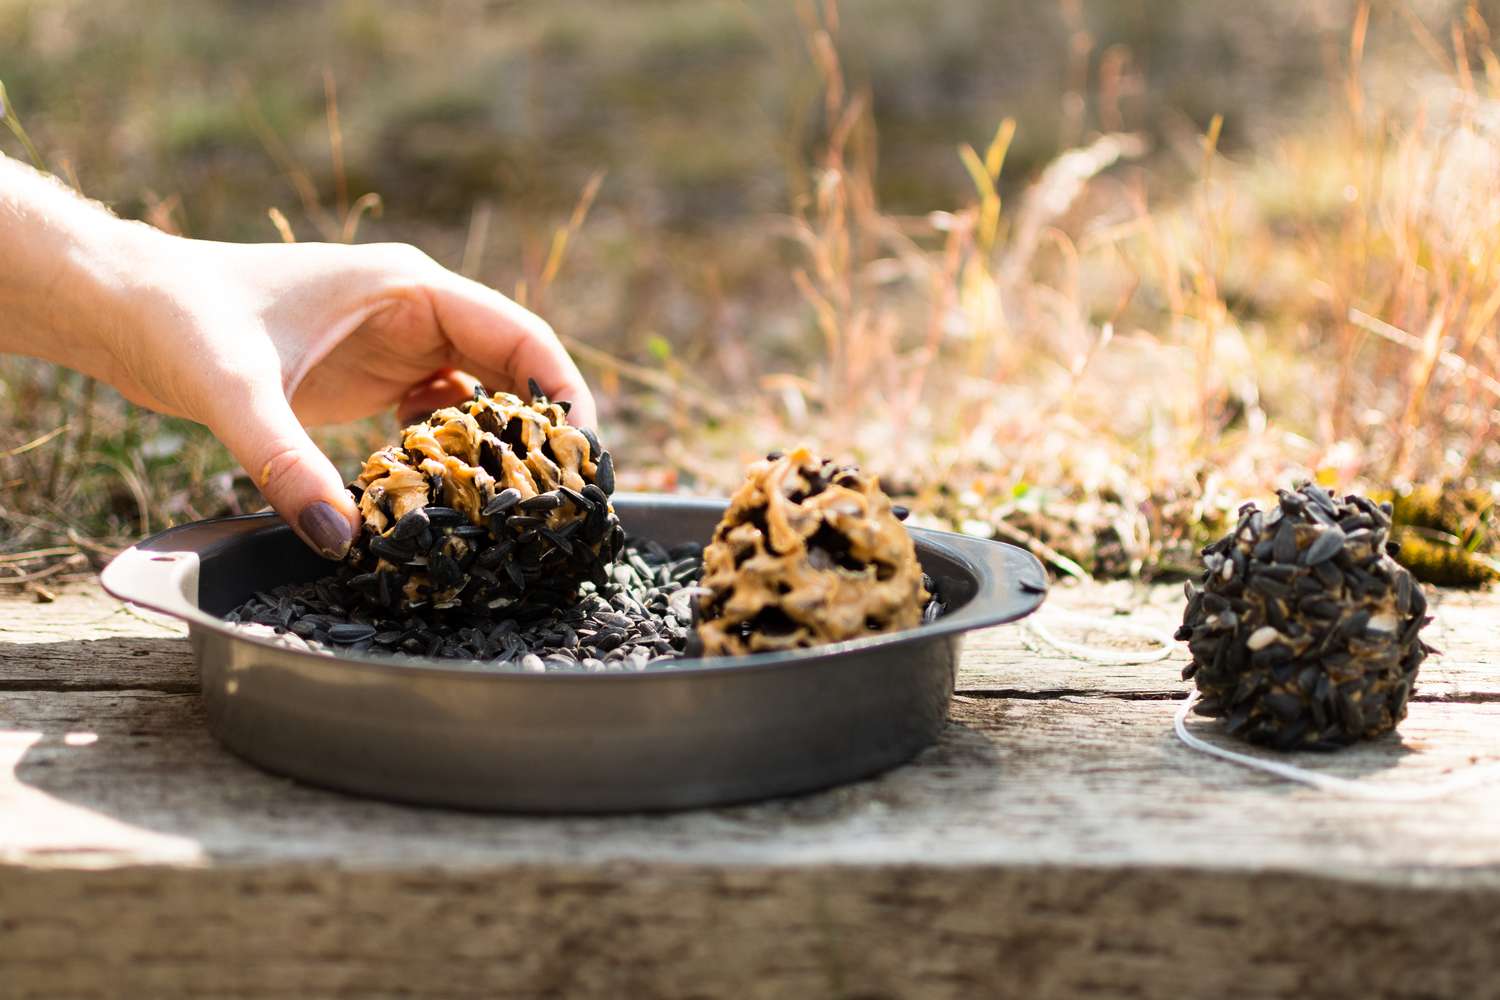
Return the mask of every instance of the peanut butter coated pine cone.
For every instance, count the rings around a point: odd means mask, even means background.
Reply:
[[[352,487],[358,500],[365,527],[348,557],[349,583],[377,605],[400,610],[465,608],[516,613],[557,607],[574,598],[582,581],[604,579],[606,567],[622,549],[625,537],[608,498],[615,488],[612,461],[593,432],[567,424],[568,403],[549,401],[532,382],[530,404],[509,393],[486,394],[482,388],[460,406],[441,409],[403,431],[400,443],[372,454]]]
[[[856,467],[821,462],[803,448],[785,456],[774,455],[752,466],[705,551],[703,585],[710,593],[701,599],[698,632],[705,655],[737,655],[820,645],[919,625],[928,598],[912,540],[874,476],[862,474]]]

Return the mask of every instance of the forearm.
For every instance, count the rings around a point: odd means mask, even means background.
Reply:
[[[0,352],[26,354],[62,364],[108,380],[115,360],[111,346],[125,336],[132,321],[131,299],[153,231],[140,224],[119,220],[101,206],[87,201],[58,182],[12,159],[0,155]]]

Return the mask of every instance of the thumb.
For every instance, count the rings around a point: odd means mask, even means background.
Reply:
[[[310,438],[280,391],[264,391],[252,394],[247,404],[225,413],[210,426],[259,487],[268,501],[305,542],[327,559],[340,559],[346,555],[361,523],[360,514],[335,467]]]

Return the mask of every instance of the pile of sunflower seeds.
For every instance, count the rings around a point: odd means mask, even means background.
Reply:
[[[1267,513],[1245,504],[1235,530],[1202,551],[1205,570],[1198,585],[1187,584],[1188,605],[1177,638],[1187,642],[1194,659],[1183,671],[1183,679],[1195,679],[1202,699],[1194,708],[1200,714],[1224,719],[1229,733],[1279,749],[1331,749],[1392,730],[1404,717],[1419,665],[1431,651],[1418,634],[1431,620],[1420,584],[1392,558],[1399,547],[1390,541],[1391,507],[1356,495],[1338,501],[1314,483],[1279,493],[1279,503]]]
[[[579,671],[598,672],[636,670],[683,655],[693,631],[693,606],[701,569],[702,546],[694,542],[668,548],[652,541],[629,541],[618,560],[603,571],[603,581],[583,583],[578,600],[563,610],[532,609],[503,616],[462,607],[398,612],[370,601],[358,585],[339,575],[258,593],[225,619],[293,647],[336,654],[376,652],[413,657],[481,661],[500,669],[526,672]]]
[[[562,610],[528,609],[486,613],[463,607],[396,611],[375,604],[345,576],[332,575],[310,583],[286,585],[258,593],[224,617],[247,633],[296,649],[333,655],[379,653],[399,657],[480,661],[501,672],[621,672],[668,666],[676,659],[703,655],[695,630],[703,547],[695,542],[667,548],[652,540],[627,539],[620,559],[606,569],[603,584],[583,583],[577,602]],[[923,623],[935,621],[946,609],[936,580],[923,576],[931,599],[924,610]]]

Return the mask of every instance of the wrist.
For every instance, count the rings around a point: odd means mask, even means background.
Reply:
[[[133,356],[141,353],[148,339],[163,332],[163,323],[173,318],[170,268],[164,264],[171,255],[172,244],[187,242],[144,224],[110,216],[79,242],[72,255],[73,277],[79,282],[77,303],[80,307],[62,321],[71,331],[69,347],[72,357],[51,359],[119,386],[126,375],[119,369]]]
[[[142,223],[124,220],[102,213],[81,232],[77,232],[63,256],[59,283],[65,290],[50,314],[48,359],[118,385],[121,363],[137,351],[162,319],[150,317],[151,305],[170,298],[162,265],[170,241],[179,240]]]

